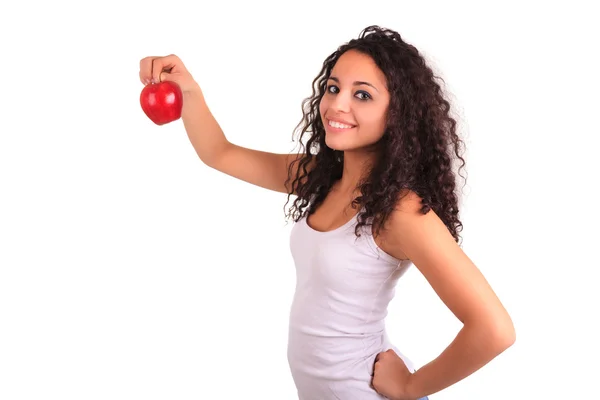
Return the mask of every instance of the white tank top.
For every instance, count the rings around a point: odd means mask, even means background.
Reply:
[[[357,238],[353,232],[358,218],[354,216],[351,220],[339,228],[324,233],[309,227],[305,216],[295,224],[291,232],[290,245],[296,271],[296,288],[290,314],[287,358],[300,400],[320,400],[383,399],[370,385],[374,359],[378,353],[391,348],[402,358],[410,370],[415,371],[412,362],[390,343],[386,335],[385,320],[388,305],[394,295],[397,282],[412,263],[407,260],[399,261],[378,247],[372,235],[370,226],[362,227],[362,236]]]

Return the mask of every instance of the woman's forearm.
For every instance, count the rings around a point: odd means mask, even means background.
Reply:
[[[515,334],[513,324],[508,322],[503,324],[465,324],[451,344],[435,359],[418,370],[410,377],[409,384],[407,389],[412,398],[420,398],[440,391],[465,378],[481,368],[513,344],[515,340]]]

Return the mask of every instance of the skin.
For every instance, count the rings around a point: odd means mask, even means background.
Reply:
[[[459,246],[433,209],[423,216],[420,212],[421,200],[415,192],[407,192],[407,196],[398,201],[395,210],[376,241],[383,251],[399,259],[410,259],[448,308],[464,324],[457,336],[439,356],[414,373],[410,372],[403,362],[392,349],[378,355],[374,367],[372,385],[375,390],[390,399],[413,400],[435,393],[465,378],[482,367],[514,343],[515,333],[511,318],[480,271]],[[330,75],[337,79],[328,81],[328,90],[319,107],[326,131],[326,144],[333,149],[344,151],[343,176],[320,208],[311,217],[310,225],[321,230],[329,230],[342,225],[356,210],[351,210],[348,205],[356,194],[356,187],[363,172],[376,156],[371,147],[383,136],[390,95],[387,90],[385,76],[370,57],[355,51],[349,51],[340,57]],[[328,124],[329,119],[348,121],[354,128],[336,133]]]

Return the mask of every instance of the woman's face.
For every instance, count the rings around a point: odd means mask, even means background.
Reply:
[[[345,151],[353,151],[362,149],[374,144],[383,136],[386,125],[386,118],[390,96],[386,86],[386,77],[369,56],[354,50],[349,50],[340,57],[331,72],[326,91],[320,103],[320,113],[326,134],[325,141],[327,146],[334,150]]]

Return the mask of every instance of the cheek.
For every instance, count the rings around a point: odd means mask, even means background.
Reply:
[[[380,135],[385,128],[386,122],[386,118],[384,114],[378,113],[374,113],[372,114],[367,114],[366,117],[362,119],[361,123],[361,127],[368,128],[369,133],[375,135]]]
[[[325,113],[328,107],[328,103],[325,97],[323,97],[320,102],[319,105],[319,111],[322,119],[323,117],[324,119]]]

